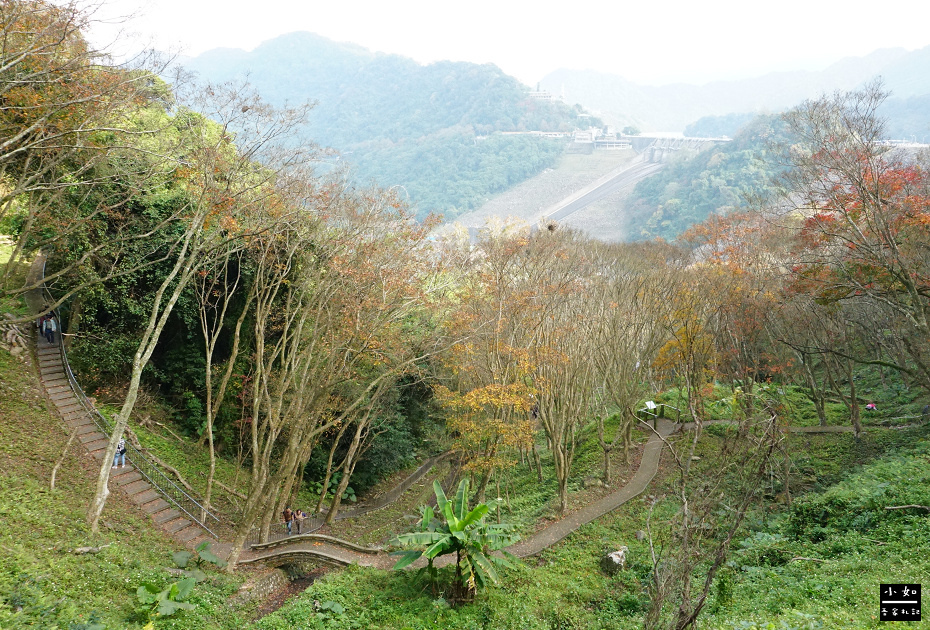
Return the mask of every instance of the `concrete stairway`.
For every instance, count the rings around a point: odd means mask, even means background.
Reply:
[[[38,364],[41,379],[48,395],[66,424],[73,431],[77,431],[77,437],[91,456],[98,462],[102,461],[108,442],[108,437],[98,426],[93,417],[75,393],[65,371],[60,350],[57,344],[48,344],[45,339],[39,339],[37,348]],[[126,466],[112,471],[110,479],[111,490],[118,489],[123,492],[161,527],[182,544],[192,544],[206,538],[205,532],[179,511],[171,507],[134,466],[127,460]]]
[[[61,335],[57,332],[55,343],[50,344],[41,335],[37,335],[37,354],[39,375],[49,398],[55,406],[70,431],[77,431],[77,436],[89,455],[98,463],[102,461],[108,442],[108,437],[103,428],[103,423],[96,420],[94,411],[70,377],[59,344]],[[167,502],[131,461],[128,453],[125,467],[112,470],[110,478],[110,491],[119,490],[123,492],[164,530],[180,543],[192,547],[202,540],[211,539],[204,530],[191,519]],[[27,296],[27,301],[35,314],[42,311],[44,303],[39,289]],[[30,271],[30,277],[41,278],[44,260],[39,256]]]

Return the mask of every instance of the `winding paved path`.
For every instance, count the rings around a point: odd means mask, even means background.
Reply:
[[[678,425],[666,420],[660,420],[657,430],[646,443],[638,469],[627,484],[601,499],[574,512],[510,547],[505,549],[519,558],[531,556],[560,541],[578,528],[602,516],[642,493],[657,473],[661,454],[664,444],[663,439],[675,431]],[[253,552],[240,563],[256,563],[281,564],[294,561],[315,559],[338,565],[356,563],[360,565],[388,569],[396,563],[396,559],[383,552],[372,550],[364,553],[337,546],[308,536],[302,540],[292,537],[286,545],[278,545],[266,551]],[[444,563],[437,560],[438,567]]]

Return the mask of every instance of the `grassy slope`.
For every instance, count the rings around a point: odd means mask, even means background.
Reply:
[[[901,430],[873,429],[859,443],[849,434],[793,435],[790,447],[796,465],[795,495],[809,491],[789,509],[776,500],[774,488],[767,506],[753,514],[737,538],[729,565],[723,570],[701,621],[704,628],[878,628],[877,590],[880,582],[920,582],[930,575],[930,520],[922,511],[886,512],[880,507],[907,503],[930,504],[930,431],[926,426]],[[475,604],[451,610],[442,598],[426,592],[407,574],[393,574],[358,568],[328,575],[279,611],[259,621],[258,627],[267,630],[286,629],[300,622],[310,628],[428,628],[451,627],[499,629],[520,628],[640,628],[646,599],[644,589],[650,570],[648,546],[633,535],[646,527],[648,494],[662,495],[671,490],[674,480],[668,468],[661,469],[667,476],[640,497],[588,526],[526,564],[508,572],[502,585],[481,594]],[[629,569],[615,578],[604,577],[597,565],[601,552],[625,543],[630,549]],[[551,506],[547,499],[527,493],[520,514],[511,515],[518,523],[532,514],[543,517]],[[714,467],[717,438],[709,431],[701,444],[702,465]],[[312,602],[338,601],[347,610],[342,616],[320,613]],[[514,470],[513,486],[534,487],[531,476]],[[583,448],[581,460],[592,459],[594,451]],[[818,530],[823,509],[831,520]],[[872,520],[855,518],[868,509]]]
[[[23,362],[0,348],[0,524],[0,628],[80,629],[95,612],[107,628],[141,628],[145,618],[136,611],[135,589],[145,581],[163,587],[174,580],[164,568],[173,566],[170,553],[182,548],[153,526],[153,522],[119,493],[112,494],[103,515],[103,527],[97,536],[89,532],[83,516],[93,490],[97,464],[78,445],[72,445],[58,472],[55,492],[49,489],[50,473],[69,439],[62,423],[53,413],[38,386],[31,357]],[[198,607],[157,621],[156,628],[241,628],[244,614],[227,606],[226,598],[237,589],[243,578],[215,574],[197,586],[190,601]],[[24,313],[20,304],[0,301],[0,312]],[[75,555],[73,549],[90,546],[103,548],[96,554]],[[0,251],[0,260],[9,255]]]

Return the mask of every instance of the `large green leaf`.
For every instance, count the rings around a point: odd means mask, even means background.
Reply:
[[[492,582],[496,583],[499,581],[499,577],[491,561],[482,552],[475,552],[470,555],[476,568],[476,572],[481,576],[483,582],[487,582],[489,577]]]
[[[211,563],[221,568],[226,566],[227,562],[214,554],[210,547],[212,541],[204,541],[196,547],[198,553],[201,560]]]
[[[463,517],[459,525],[464,529],[481,520],[489,511],[488,505],[484,504],[480,504]]]
[[[399,545],[430,545],[439,540],[448,539],[448,534],[441,532],[415,532],[397,535],[395,539]]]
[[[428,506],[424,506],[421,524],[421,530],[425,531],[429,530],[430,526],[435,518],[435,514],[432,506],[426,505]]]
[[[434,480],[433,486],[435,495],[437,500],[437,506],[441,514],[445,512],[445,505],[449,502],[438,480]]]
[[[453,511],[456,519],[460,520],[464,518],[467,510],[468,481],[467,477],[461,480],[457,490],[454,502]]]
[[[491,556],[491,560],[497,564],[509,568],[514,568],[514,566],[520,562],[518,557],[502,549],[500,556]]]
[[[138,587],[136,592],[138,601],[143,604],[151,604],[157,601],[160,591],[157,587],[150,583],[144,583]]]
[[[196,577],[189,577],[180,580],[172,586],[172,598],[179,601],[185,600],[189,597],[197,583]]]
[[[448,552],[453,548],[448,537],[444,537],[443,539],[436,542],[424,551],[424,555],[428,558],[432,559]]]
[[[448,501],[443,506],[442,513],[446,521],[446,527],[451,531],[455,531],[461,529],[458,518],[455,515],[453,511],[453,503]]]
[[[418,550],[414,550],[410,551],[402,552],[399,559],[393,568],[395,570],[402,569],[419,559],[423,554],[423,552]]]
[[[180,610],[192,610],[196,606],[187,602],[170,600],[171,599],[164,599],[159,602],[157,610],[158,615],[169,616]]]
[[[190,560],[193,556],[192,552],[186,551],[179,551],[172,554],[173,561],[175,562],[176,566],[183,569],[186,568]]]

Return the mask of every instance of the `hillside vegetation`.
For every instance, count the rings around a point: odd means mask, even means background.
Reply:
[[[727,147],[735,155],[774,130],[792,143],[771,145],[759,170],[783,166],[776,192],[743,211],[710,215],[675,242],[606,243],[564,226],[489,225],[470,239],[416,220],[400,190],[347,185],[317,147],[294,141],[308,109],[270,106],[248,85],[166,86],[159,67],[114,67],[85,39],[83,8],[30,0],[8,3],[0,61],[6,93],[0,124],[10,142],[0,147],[0,222],[5,263],[0,286],[0,410],[4,539],[0,549],[0,621],[56,629],[198,627],[372,627],[585,628],[641,626],[645,629],[874,627],[875,611],[862,605],[881,580],[918,583],[927,572],[929,504],[925,486],[930,408],[930,167],[927,157],[887,147],[878,111],[887,96],[878,85],[805,103]],[[221,560],[202,547],[171,555],[179,570],[160,570],[174,545],[112,492],[114,454],[125,435],[222,518]],[[49,326],[36,354],[56,406],[71,395],[47,358],[61,342],[98,407],[111,416],[110,436],[91,436],[94,458],[71,451],[61,458],[59,490],[43,492],[67,437],[46,413],[15,330],[32,339],[36,318]],[[372,565],[333,573],[275,614],[229,597],[252,561],[287,565],[292,575],[309,575],[301,559],[325,546],[328,561]],[[412,571],[387,572],[391,555],[282,532],[293,507],[307,511],[320,532],[385,543]],[[426,458],[443,463],[362,516],[346,507],[365,495],[375,501]],[[717,189],[737,189],[745,180],[694,182],[692,199],[670,195],[684,216]],[[522,535],[523,565],[502,552],[516,534]],[[179,539],[203,514],[196,508],[174,525]],[[699,168],[736,167],[722,150]]]
[[[759,116],[737,133],[731,142],[696,153],[677,156],[660,172],[637,184],[625,205],[625,213],[629,222],[628,237],[632,240],[652,239],[657,237],[672,240],[694,225],[700,223],[712,215],[729,213],[747,207],[752,197],[759,198],[774,192],[776,176],[782,171],[782,165],[772,146],[786,135],[779,118],[768,116]],[[725,131],[726,127],[711,127],[715,131]]]
[[[184,60],[185,66],[211,81],[238,80],[247,76],[264,98],[277,105],[311,100],[317,105],[307,118],[305,133],[322,145],[336,148],[349,167],[354,182],[403,187],[419,217],[435,211],[450,219],[480,205],[491,195],[504,190],[554,164],[565,142],[537,137],[496,135],[503,131],[570,131],[599,121],[579,118],[580,108],[571,108],[563,103],[530,99],[529,89],[491,64],[481,65],[459,62],[440,62],[424,65],[403,57],[372,52],[354,45],[334,42],[312,33],[291,33],[268,41],[250,52],[224,50],[207,52],[196,58]]]

